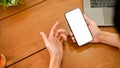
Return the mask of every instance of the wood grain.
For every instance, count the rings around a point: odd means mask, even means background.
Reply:
[[[22,0],[23,2],[24,3],[15,7],[9,7],[4,10],[0,5],[0,20],[2,20],[11,16],[25,10],[30,8],[31,7],[36,6],[34,5],[40,4],[47,1],[48,0]]]
[[[25,0],[26,6],[25,5],[20,8],[15,8],[11,7],[12,9],[8,8],[7,11],[3,12],[3,10],[0,10],[1,13],[0,14],[1,15],[0,20],[1,18],[0,25],[0,52],[4,54],[6,56],[7,60],[6,68],[8,68],[7,66],[11,67],[12,68],[48,68],[49,62],[49,55],[47,49],[45,49],[44,43],[39,33],[40,32],[42,31],[45,32],[48,36],[50,29],[56,21],[62,22],[59,28],[65,28],[68,32],[70,31],[66,23],[66,21],[64,17],[64,13],[77,7],[81,8],[83,11],[82,0],[45,0],[47,1],[41,3],[42,0],[35,0],[33,1]],[[107,45],[101,44],[88,44],[82,47],[79,47],[69,39],[68,40],[64,46],[64,55],[62,64],[62,68],[120,68],[120,50],[117,50],[119,49]],[[112,32],[116,32],[114,28],[115,27],[100,27],[101,30]],[[14,12],[12,11],[17,10]],[[5,14],[9,13],[8,14],[8,15]],[[33,5],[35,6],[30,6]]]
[[[76,44],[75,44],[70,41],[69,40],[65,46],[64,51],[64,57],[62,65],[62,68],[120,68],[120,57],[119,59],[120,55],[120,50],[116,49],[118,48],[110,47],[109,45],[99,44],[88,44],[82,47],[77,47]]]
[[[61,1],[55,0],[55,2],[58,2],[58,4],[54,3],[54,1],[48,1],[42,4],[44,4],[45,5],[41,7],[41,3],[35,6],[23,11],[23,12],[18,13],[5,19],[0,21],[0,30],[1,34],[0,41],[0,52],[4,53],[6,55],[7,61],[7,66],[10,65],[15,62],[35,52],[43,48],[44,48],[44,46],[40,35],[39,34],[40,31],[42,31],[48,34],[50,29],[52,26],[56,21],[60,21],[61,23],[61,27],[66,28],[67,30],[67,28],[64,17],[64,13],[76,7],[82,7],[82,4],[78,4],[82,1],[77,0],[71,1],[67,0],[65,1]],[[67,4],[68,6],[65,5]]]
[[[107,45],[101,44],[88,44],[84,46],[80,47],[79,47],[69,39],[64,45],[64,55],[63,60],[61,66],[61,68],[120,68],[120,50],[116,49],[118,48],[111,47]],[[15,64],[9,67],[14,68],[27,68],[29,65],[29,68],[48,68],[49,64],[49,54],[47,50],[48,49],[45,49],[41,51],[40,52],[33,55]],[[33,62],[35,63],[30,63]]]
[[[34,55],[27,58],[22,61],[20,61],[20,62],[15,64],[9,67],[14,68],[29,68],[27,67],[32,68],[48,68],[49,64],[49,54],[47,50],[48,49],[46,49],[42,50],[42,51],[35,54]]]

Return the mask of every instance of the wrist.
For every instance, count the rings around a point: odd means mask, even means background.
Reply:
[[[54,55],[55,56],[51,56],[50,59],[50,63],[49,68],[60,68],[62,59],[61,58]]]
[[[103,31],[99,31],[99,33],[98,31],[96,35],[93,35],[94,39],[93,39],[92,43],[102,43],[104,36],[104,32]]]
[[[106,37],[106,32],[102,31],[100,32],[102,33],[100,33],[98,38],[99,42],[99,43],[103,43],[104,41],[105,35]]]
[[[54,60],[55,59],[61,61],[63,57],[63,52],[62,54],[58,53],[52,53],[54,54],[50,54],[50,59]]]
[[[105,32],[103,30],[99,36],[99,42],[102,43],[110,45],[115,47],[120,48],[120,39],[118,34],[115,33]]]
[[[57,55],[58,56],[54,55],[50,57],[50,61],[57,63],[61,63],[62,59],[61,57]]]

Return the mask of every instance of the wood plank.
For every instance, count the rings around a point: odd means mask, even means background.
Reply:
[[[20,61],[9,66],[4,67],[7,68],[29,68],[27,67],[32,68],[40,68],[38,67],[42,68],[46,68],[44,67],[48,68],[49,62],[49,54],[47,50],[47,49],[44,48],[42,51],[37,51],[39,52],[35,53],[32,55],[23,59],[21,60],[23,61]]]
[[[8,66],[8,68],[12,67],[10,68],[29,68],[27,67],[32,68],[48,68],[49,62],[49,54],[47,50],[45,48],[44,50],[35,54],[34,55],[27,58],[21,61],[20,62],[9,67]]]
[[[0,30],[1,34],[0,41],[0,52],[4,54],[6,54],[5,55],[7,59],[7,66],[12,64],[12,63],[16,62],[29,55],[43,48],[44,48],[44,46],[40,35],[39,34],[40,31],[43,31],[48,34],[50,29],[55,22],[58,21],[62,22],[60,26],[66,29],[68,28],[65,21],[64,17],[64,13],[74,8],[78,7],[82,8],[82,4],[79,4],[83,1],[79,0],[73,0],[75,1],[65,0],[67,1],[60,0],[62,1],[55,0],[55,2],[59,2],[58,4],[54,3],[54,1],[50,1],[43,3],[41,3],[45,5],[41,7],[41,4],[35,6],[14,15],[1,21],[0,22]]]
[[[78,47],[77,45],[73,43],[71,39],[69,39],[64,48],[64,56],[62,66],[62,68],[120,68],[120,50],[111,46],[103,44],[86,44],[86,45],[82,47]],[[101,30],[104,31],[116,33],[116,31],[114,27],[100,27]]]
[[[77,47],[76,43],[75,45],[70,39],[65,43],[64,48],[64,55],[62,63],[61,68],[120,68],[120,50],[116,49],[118,48],[111,47],[107,45],[99,44],[89,44],[82,47]],[[49,54],[47,50],[46,49],[41,51],[40,52],[33,55],[15,64],[9,67],[13,68],[28,68],[26,67],[33,68],[48,68],[49,64]]]
[[[2,20],[8,17],[18,13],[27,9],[36,5],[44,2],[48,0],[23,0],[23,4],[15,7],[10,7],[5,10],[3,10],[3,9],[0,5],[0,20]]]
[[[120,68],[120,57],[119,59],[120,55],[120,50],[116,49],[118,48],[111,47],[107,45],[101,44],[89,44],[82,47],[77,47],[76,44],[71,43],[73,42],[68,42],[65,47],[64,50],[65,54],[64,52],[64,57],[62,65],[62,68]]]

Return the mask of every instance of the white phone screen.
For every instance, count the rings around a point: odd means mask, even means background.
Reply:
[[[93,39],[90,31],[87,25],[87,24],[84,19],[81,11],[79,8],[77,8],[73,10],[66,13],[65,16],[66,18],[70,28],[73,33],[73,34],[78,45],[81,46],[91,41],[93,40],[91,39]]]

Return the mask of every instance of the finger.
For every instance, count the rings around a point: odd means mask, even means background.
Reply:
[[[62,37],[58,36],[58,39],[61,40],[61,38]]]
[[[58,36],[62,37],[63,40],[67,40],[67,36],[66,31],[65,29],[60,29],[56,32],[60,34],[56,34],[58,35],[57,38]]]
[[[58,32],[56,32],[55,35],[56,39],[58,37],[60,33]]]
[[[70,31],[70,36],[73,37],[73,33],[71,32]]]
[[[72,32],[71,31],[70,35],[73,42],[77,42],[75,40],[75,38]]]
[[[53,26],[50,31],[50,36],[54,36],[58,26],[60,23],[58,22],[56,22]]]
[[[74,37],[72,37],[72,41],[75,43],[76,42]]]
[[[67,41],[67,35],[63,34],[60,34],[60,35],[62,39],[62,40]]]
[[[56,38],[62,43],[65,41],[67,41],[67,35],[66,35],[62,33],[60,33]]]
[[[45,43],[45,45],[48,41],[47,37],[44,32],[40,32],[40,36],[41,35],[43,40]]]
[[[59,40],[62,44],[65,40],[63,38],[62,40],[62,36]]]
[[[56,30],[60,33],[65,33],[67,31],[64,29],[63,29]]]
[[[95,21],[92,20],[84,14],[84,17],[88,25],[93,23]]]
[[[88,25],[90,21],[91,21],[85,14],[83,15],[87,23]]]
[[[62,34],[66,34],[66,30],[64,29],[61,29],[57,30],[57,31],[55,35],[55,37],[58,37],[62,32]]]

